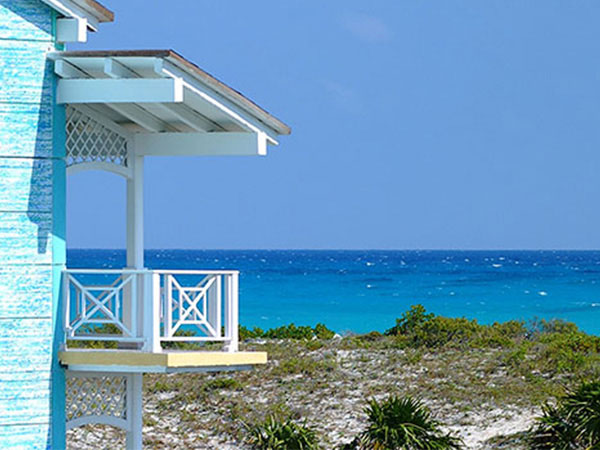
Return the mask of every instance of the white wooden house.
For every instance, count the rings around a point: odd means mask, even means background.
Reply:
[[[92,423],[104,423],[127,431],[127,448],[136,449],[142,447],[142,376],[149,372],[188,372],[242,369],[266,363],[266,353],[238,352],[238,273],[234,271],[157,271],[144,266],[143,182],[145,157],[189,155],[266,155],[269,145],[276,145],[278,136],[291,133],[286,125],[237,92],[172,51],[65,51],[68,42],[85,42],[88,31],[101,31],[102,23],[114,20],[112,13],[93,0],[0,0],[0,261],[0,448],[65,448],[66,429]],[[127,267],[119,270],[70,270],[66,268],[65,218],[66,214],[66,175],[87,170],[108,170],[127,179]],[[221,346],[213,351],[167,351],[162,348],[167,341],[217,342]],[[116,349],[92,350],[81,348],[81,343],[91,340],[116,343]]]

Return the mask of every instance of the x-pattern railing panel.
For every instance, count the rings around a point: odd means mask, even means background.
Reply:
[[[64,336],[65,349],[71,341],[83,341],[98,340],[122,343],[129,349],[131,343],[143,351],[160,353],[162,343],[169,341],[206,342],[222,342],[226,351],[236,351],[238,339],[238,271],[134,270],[96,270],[76,269],[63,272]],[[114,329],[100,329],[100,325],[114,325]]]
[[[217,323],[211,323],[209,316],[209,308],[217,308],[216,300],[209,303],[209,295],[212,289],[219,289],[218,284],[218,277],[214,275],[207,276],[195,286],[187,287],[182,286],[173,275],[165,275],[165,282],[168,286],[166,292],[170,293],[163,301],[171,303],[171,307],[166,309],[172,312],[164,319],[169,322],[166,328],[169,330],[166,337],[172,337],[183,326],[194,326],[200,329],[205,335],[218,338],[221,337],[220,328]],[[212,292],[220,302],[220,292]]]
[[[129,288],[129,295],[136,295],[136,283],[135,274],[120,274],[111,284],[90,284],[86,285],[73,274],[67,274],[66,296],[67,308],[70,301],[70,290],[74,288],[75,296],[75,318],[67,317],[68,323],[69,337],[75,339],[83,337],[89,338],[89,333],[78,333],[78,331],[85,332],[88,325],[102,325],[111,324],[117,327],[125,338],[136,338],[135,330],[124,323],[122,312],[125,290]]]

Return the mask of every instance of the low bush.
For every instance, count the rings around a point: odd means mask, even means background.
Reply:
[[[109,337],[121,336],[124,332],[114,324],[103,324],[99,325],[89,325],[83,326],[79,335],[83,336],[88,335],[94,335],[108,338]],[[69,340],[66,345],[70,348],[104,349],[117,349],[117,341],[95,340]]]
[[[557,399],[555,404],[548,403],[542,407],[542,414],[537,420],[537,424],[531,431],[530,442],[532,449],[546,449],[550,450],[569,449],[600,449],[600,382],[594,381],[592,382],[583,382],[574,390]]]
[[[594,362],[598,363],[600,348],[600,337],[589,335],[578,330],[577,328],[573,329],[571,327],[558,331],[541,333],[538,339],[543,346],[541,353],[541,357],[546,361],[546,370],[560,372],[572,372],[583,369]]]
[[[418,400],[408,397],[402,398],[391,396],[380,403],[372,399],[365,410],[368,417],[368,428],[352,442],[341,447],[344,450],[365,450],[369,449],[398,450],[458,449],[462,444],[461,440],[441,430],[440,423],[433,418],[429,410]]]
[[[244,326],[240,325],[239,328],[239,339],[242,341],[249,340],[247,339],[252,339],[263,338],[265,333],[261,328],[255,327],[252,329],[250,329]]]
[[[396,325],[385,332],[385,336],[395,336],[401,345],[413,347],[423,347],[436,348],[445,346],[478,348],[493,347],[509,347],[514,345],[515,340],[526,337],[527,330],[523,322],[515,321],[490,325],[481,325],[477,321],[464,318],[452,318],[437,316],[432,313],[428,313],[422,305],[414,305],[396,321]]]
[[[297,326],[293,323],[282,326],[264,331],[260,328],[256,327],[251,330],[241,325],[238,332],[241,340],[264,338],[273,339],[287,339],[302,340],[319,339],[328,340],[333,338],[335,334],[332,330],[328,329],[324,324],[318,323],[315,327],[305,326]]]
[[[316,433],[309,427],[305,424],[299,424],[290,419],[278,420],[272,415],[264,422],[249,429],[248,443],[258,450],[318,450],[320,447],[317,441]]]
[[[328,373],[333,372],[337,367],[337,361],[333,358],[325,358],[316,360],[308,356],[302,357],[291,357],[281,361],[279,365],[273,368],[272,374],[276,376],[284,376],[302,374],[308,376],[323,376]]]
[[[216,378],[207,382],[202,386],[203,390],[207,391],[226,390],[240,390],[244,387],[237,379],[233,378]]]

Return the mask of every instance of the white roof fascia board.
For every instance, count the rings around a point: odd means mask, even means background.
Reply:
[[[77,19],[86,19],[88,27],[94,31],[98,31],[100,20],[92,14],[80,7],[70,0],[40,0],[43,2],[65,16],[65,17]]]
[[[183,94],[184,88],[182,80],[174,78],[168,79],[62,79],[58,81],[57,96],[57,104],[102,103],[179,103],[183,102]]]
[[[271,144],[278,145],[278,141],[276,140],[277,132],[249,115],[220,93],[208,87],[194,78],[193,75],[189,75],[186,71],[179,68],[174,64],[168,61],[157,58],[155,62],[155,69],[156,73],[163,77],[167,77],[175,79],[181,79],[185,87],[192,92],[230,117],[244,128],[255,133],[264,133]]]
[[[136,156],[254,156],[258,155],[263,156],[267,154],[267,139],[265,133],[227,132],[217,132],[209,133],[202,132],[198,133],[160,133],[156,134],[146,133],[139,133],[134,135],[134,147],[136,151]]]

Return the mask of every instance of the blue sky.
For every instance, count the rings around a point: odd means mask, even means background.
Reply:
[[[116,13],[116,23],[103,26],[85,45],[70,48],[109,49],[172,48],[240,91],[289,124],[294,132],[265,158],[150,158],[146,163],[146,248],[362,248],[411,249],[600,248],[600,3],[595,0],[572,2],[545,0],[360,1],[286,0],[235,1],[177,0],[103,0]],[[72,247],[125,247],[125,184],[115,175],[88,172],[71,176],[68,188],[68,245]]]

